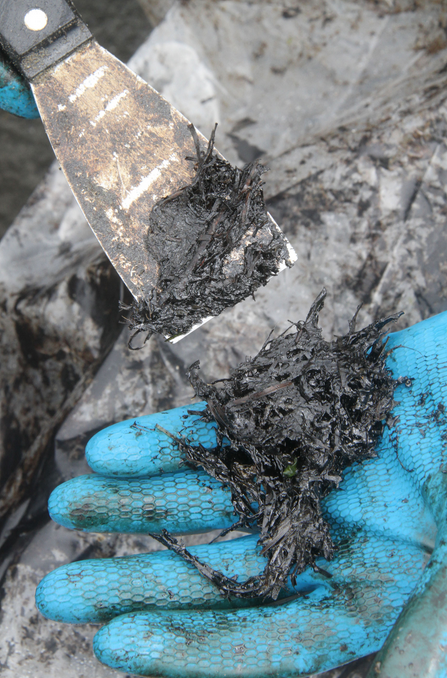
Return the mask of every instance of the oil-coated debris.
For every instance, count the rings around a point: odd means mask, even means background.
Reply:
[[[277,598],[289,575],[294,585],[296,576],[309,566],[319,569],[314,562],[317,557],[331,559],[334,549],[329,526],[323,517],[320,501],[341,482],[341,472],[349,465],[375,456],[374,449],[392,409],[394,390],[400,381],[394,379],[385,364],[387,354],[383,328],[401,314],[383,319],[355,332],[356,312],[346,335],[326,342],[317,323],[327,292],[323,290],[313,304],[305,321],[298,322],[277,338],[269,338],[256,356],[241,363],[228,378],[208,385],[199,377],[199,362],[190,367],[190,379],[197,396],[208,401],[204,416],[217,420],[221,445],[211,450],[193,446],[184,440],[178,441],[188,461],[203,468],[231,490],[233,506],[239,519],[233,527],[257,527],[260,532],[258,543],[267,559],[264,572],[243,582],[228,577],[199,561],[165,531],[156,538],[193,564],[227,596]]]
[[[281,261],[291,264],[285,238],[267,215],[263,194],[261,178],[266,169],[256,161],[241,169],[232,166],[214,151],[215,128],[212,134],[206,152],[202,152],[195,128],[191,125],[197,156],[197,173],[192,183],[158,202],[152,210],[147,238],[147,246],[159,264],[159,280],[149,298],[134,303],[128,324],[135,333],[146,332],[146,338],[157,332],[171,338],[187,332],[207,318],[215,316],[254,293],[258,287],[266,284],[272,275],[277,275]]]

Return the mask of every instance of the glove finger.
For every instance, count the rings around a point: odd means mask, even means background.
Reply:
[[[269,676],[294,677],[327,670],[377,650],[385,639],[380,622],[365,626],[340,606],[335,606],[326,614],[321,615],[318,602],[315,607],[308,600],[305,609],[298,601],[282,608],[275,607],[253,608],[228,612],[220,611],[180,611],[153,613],[142,612],[118,617],[100,630],[94,638],[93,648],[97,659],[112,668],[144,676],[157,676],[161,678],[235,677],[262,678]]]
[[[124,421],[113,425],[97,433],[86,446],[86,458],[91,468],[97,473],[108,476],[133,477],[155,475],[161,472],[175,472],[182,464],[182,455],[174,438],[181,437],[186,438],[190,443],[200,445],[206,448],[216,447],[217,443],[216,431],[217,423],[202,421],[201,414],[205,410],[206,402],[196,404]],[[195,411],[199,414],[188,414]]]
[[[9,63],[5,61],[2,53],[0,53],[0,108],[18,116],[29,119],[38,118],[39,114],[32,92],[23,78],[13,69]]]
[[[193,567],[172,551],[161,551],[153,553],[127,557],[78,561],[60,567],[46,576],[39,585],[36,592],[36,602],[40,611],[50,619],[70,623],[94,623],[107,621],[123,613],[151,608],[231,608],[248,603],[236,600],[231,601],[219,594],[218,590]],[[258,536],[254,535],[216,544],[192,546],[188,550],[202,560],[230,577],[237,573],[242,580],[261,572],[266,562],[256,547]]]
[[[230,491],[203,471],[184,471],[150,478],[128,479],[115,479],[94,474],[77,477],[57,487],[50,496],[48,506],[51,518],[64,527],[91,532],[118,532],[137,533],[160,532],[162,528],[175,533],[197,532],[229,527],[236,521]]]
[[[94,641],[95,654],[101,661],[114,668],[141,675],[171,678],[242,676],[253,678],[269,676],[294,676],[327,670],[379,649],[420,575],[424,558],[424,553],[413,544],[376,539],[373,535],[357,535],[347,549],[341,548],[333,563],[324,566],[336,573],[332,579],[326,579],[314,573],[306,573],[307,581],[300,577],[298,581],[304,595],[291,602],[233,610],[215,610],[169,609],[138,612],[118,617],[98,632]],[[390,569],[390,549],[394,551],[395,556]]]
[[[39,609],[46,616],[57,621],[82,623],[107,621],[120,614],[147,609],[181,609],[208,608],[219,609],[253,605],[253,601],[228,600],[195,568],[169,550],[155,553],[121,558],[87,560],[64,565],[45,577],[37,588],[36,601]],[[295,588],[289,583],[288,590],[283,591],[283,597],[299,592],[305,596],[320,587],[331,597],[340,588],[357,587],[358,595],[352,596],[351,611],[359,606],[358,615],[377,614],[378,602],[387,607],[391,599],[394,606],[401,605],[412,590],[427,557],[425,551],[415,544],[366,532],[361,533],[355,528],[349,541],[345,538],[331,563],[320,559],[317,564],[332,576],[308,569],[298,576]],[[257,535],[216,544],[202,545],[188,548],[193,555],[228,577],[236,576],[243,581],[262,572],[267,562],[257,546]],[[366,606],[361,592],[366,582],[366,588],[376,590],[376,605],[373,610]],[[394,563],[391,575],[388,571],[390,562]]]

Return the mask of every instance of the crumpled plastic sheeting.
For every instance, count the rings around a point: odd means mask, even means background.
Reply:
[[[3,384],[17,375],[27,375],[26,385],[9,404],[22,429],[35,439],[35,413],[39,413],[42,441],[29,478],[10,505],[4,550],[0,663],[5,678],[87,678],[109,678],[120,675],[95,661],[90,642],[95,628],[63,626],[41,618],[34,609],[34,587],[43,574],[72,559],[126,554],[159,548],[147,537],[77,534],[47,522],[44,506],[47,494],[59,481],[85,472],[84,445],[93,432],[114,421],[188,403],[193,393],[185,377],[186,367],[200,357],[204,376],[210,379],[222,377],[247,354],[257,351],[272,328],[285,329],[288,320],[302,319],[324,284],[330,291],[322,321],[327,336],[344,331],[358,304],[363,303],[359,323],[404,309],[401,327],[447,309],[446,185],[447,63],[444,10],[438,2],[316,0],[304,3],[192,0],[176,3],[132,59],[133,68],[170,98],[206,135],[219,120],[217,146],[229,160],[241,164],[262,154],[272,170],[265,176],[269,208],[298,251],[299,261],[257,294],[173,346],[154,337],[140,352],[129,352],[125,330],[106,355],[116,337],[119,288],[94,239],[73,205],[61,173],[54,169],[0,244],[0,291],[3,301]],[[10,476],[28,473],[30,465],[13,450],[3,457]],[[15,328],[18,316],[32,319],[31,341],[20,344]],[[343,677],[365,675],[368,660],[343,671]],[[49,377],[52,414],[38,394]],[[80,374],[77,384],[63,382],[64,365]],[[64,352],[43,360],[49,342]],[[342,669],[326,674],[336,678]]]
[[[17,509],[23,519],[36,520],[39,514],[22,503],[29,502],[45,461],[46,452],[55,430],[71,410],[114,342],[120,330],[117,306],[121,288],[120,280],[98,248],[89,229],[80,217],[79,209],[71,203],[62,174],[54,167],[0,244],[0,300],[2,311],[0,319],[1,428],[0,443],[0,523],[9,518],[2,535],[2,540],[7,536]]]

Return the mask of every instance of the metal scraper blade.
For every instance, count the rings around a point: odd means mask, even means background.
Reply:
[[[157,283],[159,275],[159,262],[154,258],[147,235],[151,210],[157,201],[191,182],[195,174],[195,148],[188,121],[150,86],[94,41],[90,41],[63,61],[46,70],[32,82],[32,89],[49,138],[73,192],[96,236],[116,270],[137,301],[147,299]],[[280,262],[283,268],[297,257],[289,245],[289,261]],[[280,230],[272,218],[270,227]],[[191,331],[208,319],[203,318]]]
[[[206,241],[213,238],[214,221],[203,230],[195,212],[191,218],[194,228],[188,231],[189,221],[178,216],[165,233],[166,213],[162,212],[156,228],[150,217],[160,213],[160,201],[167,196],[183,196],[185,186],[198,185],[203,196],[202,178],[194,185],[197,167],[204,167],[201,146],[206,147],[206,138],[196,135],[189,122],[156,91],[95,42],[70,0],[0,0],[0,43],[13,63],[30,83],[48,136],[73,192],[99,242],[136,301],[137,332],[143,326],[179,338],[209,319],[201,316],[222,311],[250,294],[280,268],[292,265],[296,255],[274,221],[263,218],[262,223],[252,223],[244,215],[234,242],[229,231],[222,232],[215,263],[221,265],[218,274],[215,268],[202,287],[188,287],[187,266],[195,276],[198,268],[204,273]],[[241,191],[246,216],[251,197],[248,177]],[[175,276],[180,281],[175,291],[175,304],[168,299]],[[157,299],[160,321],[154,322],[154,299]],[[184,251],[192,251],[197,249],[191,261],[185,263]],[[166,244],[169,238],[176,248],[175,252]],[[237,294],[234,289],[243,282]],[[247,262],[244,253],[249,250]]]
[[[155,203],[191,182],[195,175],[196,151],[188,120],[169,104],[163,97],[95,41],[91,40],[60,62],[48,68],[32,80],[31,85],[48,137],[80,207],[111,262],[135,299],[139,301],[149,298],[159,279],[160,265],[153,253],[148,232],[150,213]],[[291,265],[297,257],[288,242],[289,259],[280,262],[281,269]],[[270,228],[280,233],[279,228],[271,218]],[[198,327],[210,318],[204,318],[189,331]],[[206,146],[207,140],[199,134],[200,141]],[[171,339],[176,342],[186,334]]]

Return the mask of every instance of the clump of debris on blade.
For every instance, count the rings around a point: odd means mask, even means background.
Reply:
[[[192,327],[236,304],[254,293],[258,287],[265,285],[272,276],[278,273],[282,264],[292,265],[286,239],[267,213],[263,195],[261,178],[266,169],[257,162],[250,163],[243,170],[232,166],[214,151],[215,128],[212,134],[206,152],[202,152],[195,128],[191,124],[190,129],[195,142],[197,157],[197,173],[192,183],[156,203],[150,215],[150,224],[146,238],[147,247],[159,264],[159,278],[156,287],[148,298],[133,304],[128,322],[135,335],[142,332],[148,337],[157,332],[171,339],[190,331]]]
[[[275,600],[290,576],[293,585],[297,575],[309,566],[318,569],[314,561],[321,556],[329,561],[335,552],[329,526],[322,515],[321,500],[340,483],[342,471],[349,465],[375,456],[374,450],[394,404],[393,396],[397,384],[404,380],[395,380],[385,363],[387,354],[383,328],[402,314],[383,319],[360,330],[355,330],[356,313],[345,335],[326,342],[317,323],[327,292],[323,290],[313,304],[305,321],[298,322],[277,338],[269,338],[256,356],[241,363],[228,378],[212,384],[205,383],[199,375],[199,362],[190,367],[190,379],[197,395],[208,403],[203,416],[217,421],[220,444],[214,450],[195,446],[182,439],[178,441],[189,463],[200,467],[231,489],[233,505],[239,519],[231,529],[256,527],[260,530],[259,543],[266,558],[265,571],[243,583],[223,575],[192,555],[167,532],[154,536],[195,566],[226,595],[243,598],[266,597]]]

